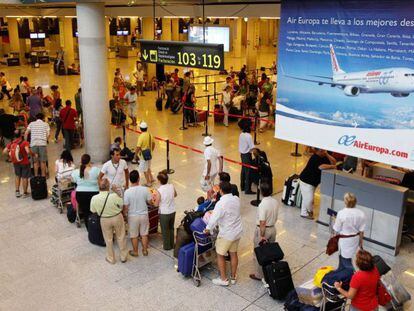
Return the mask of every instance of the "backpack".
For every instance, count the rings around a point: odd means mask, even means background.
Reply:
[[[192,231],[190,227],[193,221],[197,218],[203,217],[205,212],[185,211],[185,217],[182,219],[181,224],[187,232],[188,233],[192,235]]]
[[[23,140],[22,140],[18,143],[16,142],[12,143],[10,148],[9,155],[13,164],[17,164],[23,161],[23,155],[20,146],[23,142]]]

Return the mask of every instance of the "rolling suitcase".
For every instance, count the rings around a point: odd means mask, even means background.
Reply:
[[[291,201],[292,196],[292,192],[296,193],[298,185],[299,185],[299,176],[296,174],[289,176],[285,181],[282,196],[282,203],[289,206],[293,206],[294,202]],[[296,189],[293,188],[297,187],[296,188]]]
[[[199,123],[208,121],[207,120],[207,111],[200,111],[202,112],[197,112],[197,122]]]
[[[40,200],[44,199],[48,197],[48,192],[46,178],[41,176],[35,176],[30,179],[30,181],[31,195],[33,200]]]
[[[228,120],[231,122],[234,122],[239,120],[239,116],[241,117],[243,115],[242,111],[238,109],[239,108],[232,106],[229,110],[229,116]]]
[[[197,218],[191,223],[190,228],[192,232],[196,231],[197,232],[203,232],[205,230],[206,226],[206,224],[202,218]]]
[[[223,122],[224,118],[224,111],[222,107],[223,106],[216,104],[214,110],[214,122],[221,123],[219,122]]]
[[[195,244],[196,243],[192,242],[188,244],[181,247],[178,254],[178,271],[182,273],[183,275],[187,277],[191,275],[192,273],[195,249]]]
[[[100,223],[100,219],[99,215],[95,214],[90,214],[87,220],[88,224],[87,228],[88,232],[88,240],[93,244],[99,246],[105,247],[106,245],[103,235]]]
[[[263,267],[263,271],[264,277],[269,294],[272,298],[280,300],[285,298],[289,292],[294,289],[294,285],[292,279],[291,272],[288,263],[284,261],[280,261],[278,262],[274,262],[270,264]]]
[[[159,218],[158,207],[149,209],[148,213],[150,226],[149,230],[149,234],[154,234],[158,232],[158,226]]]
[[[174,113],[178,113],[182,107],[183,105],[180,101],[176,100],[175,99],[171,105],[171,111]]]
[[[181,247],[190,243],[193,241],[193,236],[188,233],[184,228],[183,225],[180,225],[176,230],[176,238],[174,250],[174,254],[173,254],[175,258],[178,258],[179,251]]]
[[[156,99],[156,108],[158,111],[162,111],[163,107],[162,107],[163,105],[162,98],[160,97]]]
[[[374,255],[373,258],[374,263],[378,270],[381,276],[384,275],[392,269],[387,265],[387,263],[378,255]]]

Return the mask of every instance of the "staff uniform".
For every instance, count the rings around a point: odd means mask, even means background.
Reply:
[[[101,215],[100,222],[104,239],[106,244],[106,249],[107,253],[106,257],[108,262],[115,263],[115,256],[113,247],[114,231],[116,236],[118,245],[120,249],[120,253],[121,261],[126,261],[127,259],[128,251],[126,242],[125,225],[122,214],[123,200],[115,193],[110,193],[107,191],[101,191],[99,194],[92,197],[90,211],[99,215]]]
[[[260,226],[260,221],[265,221],[266,223],[265,233],[264,237],[270,242],[275,242],[276,238],[276,230],[275,225],[277,221],[279,208],[277,200],[269,196],[263,198],[261,202],[258,206],[256,210],[256,226],[255,233],[253,241],[255,247],[259,245],[261,239]],[[260,278],[264,277],[263,276],[262,267],[259,265],[255,256],[254,256],[254,262],[256,267],[256,271],[255,275]]]
[[[215,148],[212,146],[207,146],[204,152],[205,164],[202,176],[203,176],[204,179],[208,172],[207,169],[208,164],[207,162],[209,159],[211,163],[210,176],[210,181],[213,186],[214,182],[219,170],[219,158],[221,155],[219,151]]]
[[[130,238],[136,238],[140,235],[141,236],[147,236],[149,231],[149,225],[148,208],[147,204],[151,199],[151,195],[147,187],[140,186],[133,186],[125,191],[124,196],[124,203],[128,208],[128,218]]]
[[[219,231],[216,243],[216,252],[224,257],[229,252],[235,253],[238,249],[238,245],[243,231],[240,212],[240,199],[232,194],[224,194],[217,203],[206,227],[206,230],[213,231],[218,224]]]
[[[330,164],[329,158],[325,157],[321,157],[314,153],[310,158],[306,166],[300,175],[300,188],[302,195],[302,199],[301,216],[308,216],[309,213],[313,212],[313,208],[314,194],[317,187],[321,181],[321,170],[319,167],[323,164]]]
[[[243,132],[239,137],[239,150],[241,157],[241,163],[251,165],[252,163],[252,156],[251,151],[254,147],[254,143],[251,134]],[[240,181],[241,183],[241,191],[251,191],[251,187],[252,181],[250,175],[251,169],[242,165]]]
[[[174,199],[175,197],[175,190],[173,184],[167,184],[159,186],[158,190],[160,194],[160,206],[159,204],[160,222],[161,227],[163,242],[163,246],[164,250],[171,250],[174,246],[174,226],[176,210]]]
[[[333,229],[336,233],[343,235],[354,235],[364,231],[366,226],[366,219],[364,213],[360,209],[356,208],[345,208],[338,212]],[[353,258],[357,252],[359,245],[359,235],[355,236],[356,237],[341,238],[338,243],[339,249],[339,269],[343,266],[353,268],[352,263]]]

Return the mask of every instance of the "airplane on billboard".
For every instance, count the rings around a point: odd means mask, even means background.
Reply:
[[[303,78],[289,75],[284,75],[290,78],[309,82],[318,83],[318,85],[329,85],[332,87],[336,87],[342,90],[346,96],[357,96],[364,93],[389,93],[395,97],[405,97],[409,96],[411,92],[414,92],[414,69],[399,67],[373,70],[369,71],[351,72],[347,73],[340,68],[332,43],[330,46],[330,52],[333,76],[331,77],[312,75],[314,77],[325,79],[325,81],[321,80],[316,80]]]

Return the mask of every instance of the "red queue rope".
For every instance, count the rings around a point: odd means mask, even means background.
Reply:
[[[204,154],[205,153],[201,150],[188,146],[166,139],[156,136],[154,136],[155,139],[160,141],[165,142],[169,141],[169,143],[183,149],[189,150],[200,154]],[[228,162],[256,170],[258,169],[258,167],[240,162],[223,156],[223,160]],[[131,127],[125,126],[125,129],[132,132],[140,134],[142,133],[142,131],[130,128]]]
[[[216,115],[225,115],[224,113],[220,112],[204,110],[190,107],[186,106],[183,106],[183,109],[191,110],[199,112],[208,112],[209,114]],[[250,119],[253,121],[254,121],[256,117],[249,116],[245,116],[232,114],[228,114],[229,117],[234,117],[242,119]],[[273,121],[262,118],[256,118],[260,121],[266,122],[268,123],[275,124],[275,122]]]

